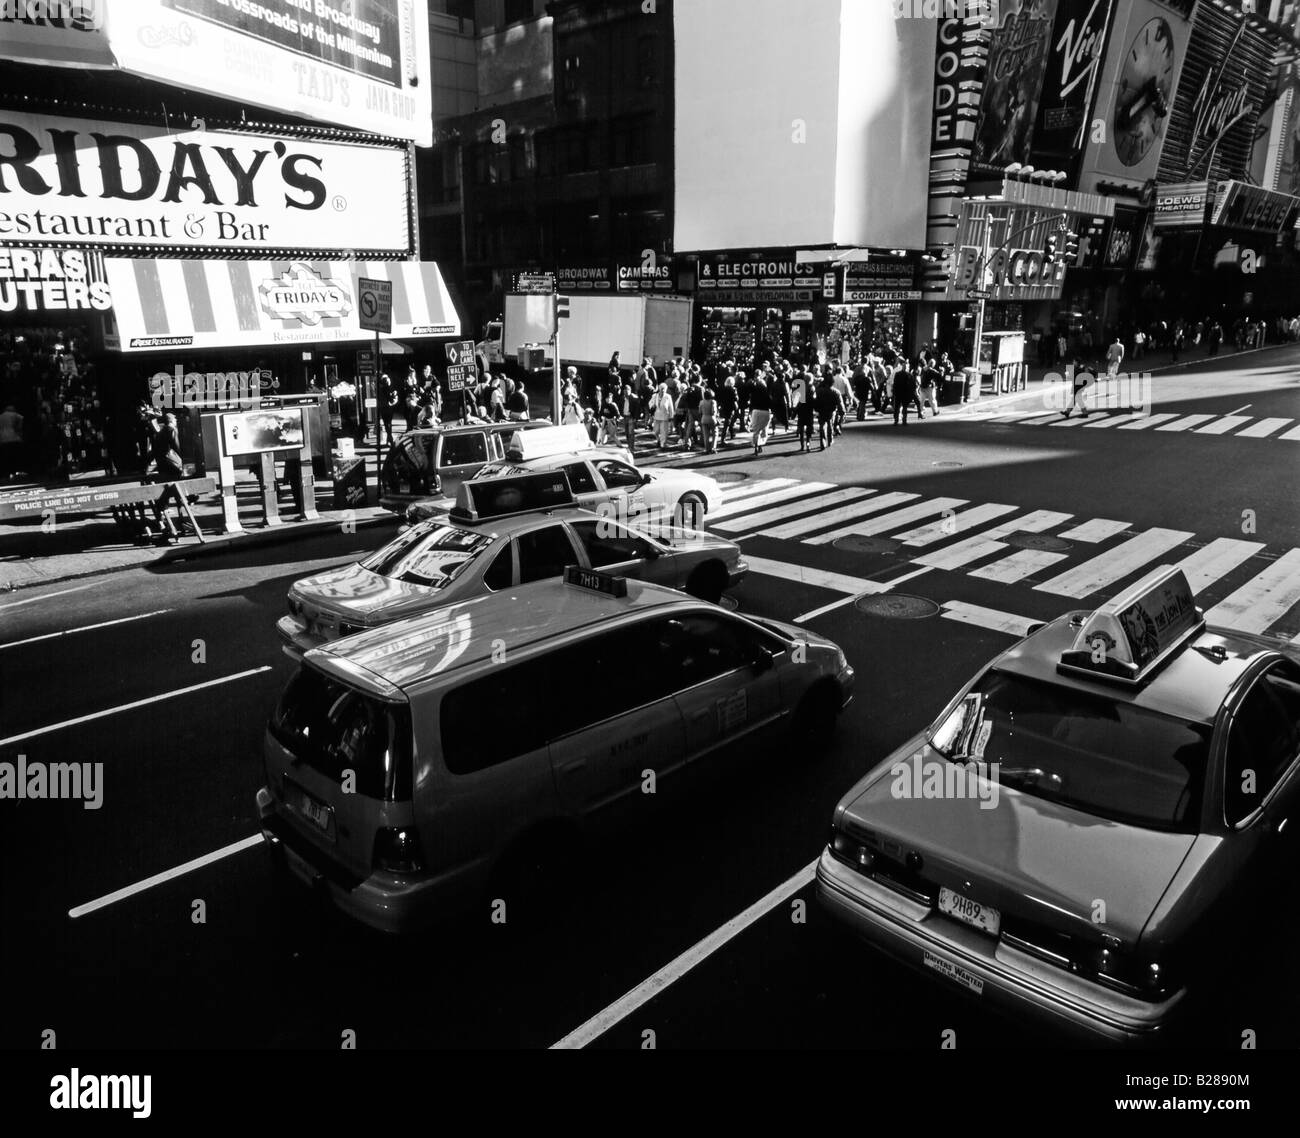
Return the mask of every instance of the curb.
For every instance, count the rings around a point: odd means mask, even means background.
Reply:
[[[260,548],[287,543],[299,537],[311,537],[328,531],[344,523],[338,519],[323,519],[313,522],[286,523],[277,529],[251,531],[236,535],[218,535],[209,538],[205,544],[168,548],[155,557],[141,561],[102,567],[81,572],[25,580],[0,589],[0,597],[28,589],[109,575],[121,572],[219,555],[242,549]],[[387,524],[400,524],[402,519],[398,515],[386,514],[358,519],[353,523],[358,530],[378,527]]]

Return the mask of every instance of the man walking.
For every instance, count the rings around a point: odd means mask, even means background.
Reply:
[[[771,397],[763,375],[761,371],[755,378],[750,388],[748,401],[750,410],[749,424],[753,449],[756,456],[761,455],[767,440],[767,432],[771,417]]]
[[[915,376],[908,368],[906,361],[902,361],[893,377],[891,398],[893,405],[893,420],[895,425],[899,425],[901,412],[903,425],[907,425],[908,413],[917,402],[917,386]]]
[[[1108,348],[1106,356],[1107,362],[1107,378],[1114,378],[1118,375],[1120,366],[1124,358],[1125,347],[1117,333],[1115,338]]]

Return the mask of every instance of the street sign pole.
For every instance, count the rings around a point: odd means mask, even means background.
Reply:
[[[552,421],[557,427],[561,422],[561,393],[560,389],[561,379],[559,320],[555,319],[555,331],[552,339],[553,349],[553,387],[552,410]]]
[[[376,330],[374,340],[375,363],[376,371],[375,377],[376,403],[376,456],[377,498],[382,492],[383,447],[384,408],[380,406],[380,401],[386,398],[386,394],[383,390],[381,380],[383,373],[380,340],[380,334]]]
[[[376,433],[377,494],[382,494],[383,448],[383,433],[386,393],[382,387],[383,368],[380,341],[380,333],[392,333],[392,284],[390,280],[359,277],[357,281],[358,310],[358,322],[361,329],[373,331],[375,335],[376,403],[377,418]]]

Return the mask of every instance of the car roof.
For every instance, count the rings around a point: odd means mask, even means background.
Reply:
[[[475,432],[481,432],[485,430],[502,433],[513,433],[521,429],[526,430],[551,425],[538,421],[530,422],[505,422],[468,424],[454,423],[414,429],[402,433],[401,438]]]
[[[507,457],[488,464],[487,468],[503,468],[508,467],[513,469],[542,468],[567,465],[577,461],[613,459],[627,464],[621,448],[613,447],[593,447],[588,449],[514,460]]]
[[[442,515],[426,519],[413,528],[442,526],[485,536],[507,537],[559,521],[606,520],[599,514],[576,503],[516,514],[489,518],[477,523]]]
[[[622,617],[703,605],[692,598],[669,588],[628,579],[626,596],[618,597],[558,580],[542,582],[454,604],[423,615],[408,618],[310,650],[304,659],[318,668],[389,699],[397,688],[410,694],[429,688],[445,673],[466,669],[491,658],[504,646],[508,657],[530,646],[583,630],[592,631]]]
[[[1264,638],[1220,627],[1207,626],[1178,650],[1163,667],[1137,685],[1127,686],[1091,678],[1079,672],[1057,670],[1062,656],[1075,644],[1080,626],[1076,619],[1083,614],[1070,614],[1043,627],[1014,646],[994,663],[994,669],[1144,708],[1189,722],[1212,724],[1232,689],[1260,657],[1277,654],[1277,646]]]

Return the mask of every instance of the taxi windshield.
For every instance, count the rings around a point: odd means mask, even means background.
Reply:
[[[930,743],[953,762],[999,763],[998,781],[1028,794],[1117,822],[1171,832],[1196,833],[1208,761],[1210,729],[1128,704],[1088,695],[1069,688],[994,671],[945,719]]]
[[[451,581],[491,543],[492,538],[488,535],[443,524],[413,527],[361,563],[362,567],[383,576],[410,583],[437,588],[444,587]]]

